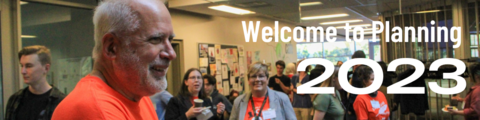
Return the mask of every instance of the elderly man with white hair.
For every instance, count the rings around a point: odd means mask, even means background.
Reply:
[[[159,0],[105,0],[95,10],[93,19],[95,32],[95,46],[93,50],[94,64],[92,72],[80,80],[74,89],[57,107],[53,115],[53,120],[99,119],[126,120],[144,119],[145,120],[154,120],[158,119],[149,96],[164,90],[167,86],[165,77],[170,61],[177,57],[171,45],[171,41],[174,35],[169,12],[163,3]]]

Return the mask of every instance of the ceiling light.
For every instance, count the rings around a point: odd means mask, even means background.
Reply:
[[[36,38],[36,36],[32,35],[21,35],[21,38]]]
[[[248,14],[252,14],[256,13],[248,10],[247,10],[233,7],[225,5],[220,5],[216,6],[211,6],[208,8],[221,11],[231,13],[241,15]]]
[[[414,13],[428,13],[439,12],[441,10],[427,10],[425,11],[419,11]]]
[[[310,2],[300,3],[301,8],[302,7],[307,6],[320,5],[323,3],[316,1],[318,2]]]
[[[207,0],[205,1],[214,2],[218,2],[229,1],[227,0]]]
[[[371,24],[360,24],[356,25],[349,25],[349,27],[361,27],[371,26]],[[339,27],[335,27],[338,28],[344,28],[347,26],[337,26]],[[352,29],[353,29],[354,28],[352,28]]]
[[[365,28],[362,30],[367,31],[372,31],[374,29],[372,28]],[[351,32],[355,31],[353,30],[353,29],[349,31]],[[379,30],[379,28],[376,29]]]
[[[372,34],[374,32],[364,32],[363,34],[365,35],[366,34]],[[359,32],[357,32],[357,35],[361,33]],[[353,34],[352,33],[352,35],[353,35]]]
[[[352,20],[348,20],[340,21],[328,22],[324,22],[320,23],[320,25],[324,25],[337,24],[351,23],[358,22],[363,22],[363,20],[359,19],[356,19]]]
[[[24,5],[29,3],[28,2],[20,1],[20,5]]]
[[[344,13],[340,14],[336,14],[328,15],[318,16],[304,17],[300,18],[303,20],[307,20],[320,19],[331,18],[340,17],[344,17],[349,15],[347,14]]]

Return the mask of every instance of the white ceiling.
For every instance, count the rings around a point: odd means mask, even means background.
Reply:
[[[435,0],[227,0],[219,2],[211,2],[219,0],[173,0],[169,1],[169,8],[216,16],[229,17],[259,16],[267,16],[275,19],[286,20],[297,25],[304,26],[321,26],[325,28],[329,26],[318,25],[320,22],[337,21],[341,20],[360,19],[364,21],[350,24],[371,24],[372,21],[378,20],[378,13],[385,11],[395,10],[399,8],[400,2],[402,7],[412,6],[431,2]],[[209,9],[208,6],[218,5],[225,4],[249,10],[256,12],[256,14],[250,15],[237,15]],[[312,16],[335,14],[339,13],[346,13],[350,16],[344,17],[314,20],[300,20],[301,17]],[[299,7],[299,2],[312,2],[315,1],[319,1],[323,4],[313,6]],[[253,2],[262,3],[262,4],[266,3],[267,5],[256,7],[242,7],[240,4],[251,3]],[[344,29],[339,29],[337,34],[344,35]],[[334,26],[345,26],[340,24]]]

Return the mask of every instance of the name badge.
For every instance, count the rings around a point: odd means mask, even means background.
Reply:
[[[372,100],[370,101],[373,109],[380,108],[380,105],[378,101]]]
[[[274,109],[270,109],[266,111],[262,111],[263,119],[266,120],[264,119],[269,119],[276,118],[276,114]]]
[[[214,114],[210,111],[211,110],[207,108],[203,110],[201,114],[200,113],[197,117],[196,116],[197,120],[206,120],[212,117],[213,115]]]

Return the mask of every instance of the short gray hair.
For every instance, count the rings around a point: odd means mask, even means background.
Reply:
[[[95,45],[93,49],[92,56],[95,59],[99,59],[101,54],[102,46],[102,39],[105,34],[110,33],[116,33],[117,36],[122,37],[128,37],[122,35],[127,35],[128,33],[132,33],[140,28],[140,19],[137,12],[128,5],[130,1],[124,0],[105,0],[99,4],[99,5],[95,10],[93,18],[94,28],[94,37]],[[129,42],[127,39],[127,45]]]

